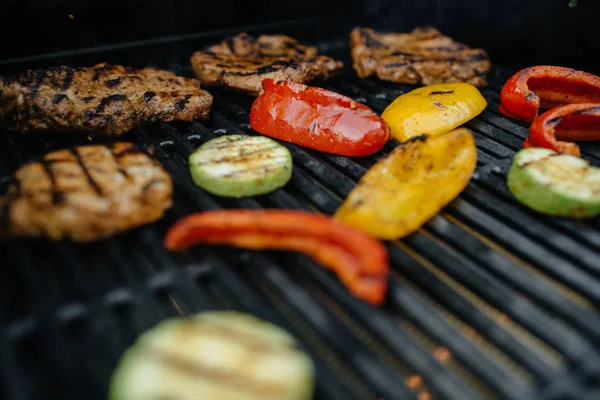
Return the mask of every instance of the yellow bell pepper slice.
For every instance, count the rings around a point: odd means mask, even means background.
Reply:
[[[417,230],[464,190],[470,180],[476,166],[477,152],[472,132],[465,128],[460,128],[443,135],[433,136],[420,136],[398,146],[384,159],[372,166],[360,180],[358,184],[349,194],[344,202],[335,214],[334,218],[369,235],[382,239],[393,240],[403,237]]]
[[[411,91],[398,97],[385,109],[381,116],[389,125],[395,138],[403,142],[411,138],[425,134],[436,135],[446,133],[480,114],[487,107],[487,102],[476,87],[467,83],[449,83],[425,86]]]

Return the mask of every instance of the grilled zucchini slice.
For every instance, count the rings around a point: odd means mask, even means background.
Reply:
[[[269,138],[262,136],[226,135],[208,141],[199,147],[189,158],[190,169],[193,180],[198,186],[211,193],[218,196],[239,198],[269,193],[285,185],[291,177],[292,169],[292,158],[288,149]]]
[[[311,400],[314,390],[314,367],[311,359],[296,347],[295,339],[287,332],[276,326],[247,314],[231,311],[212,311],[195,315],[189,318],[173,318],[164,321],[140,336],[136,342],[124,355],[117,366],[110,383],[109,400],[196,400],[200,399],[221,400]]]
[[[508,187],[517,200],[536,211],[550,215],[580,218],[585,218],[600,214],[600,169],[592,166],[585,160],[571,155],[559,154],[550,149],[540,148],[527,148],[518,152],[514,159],[507,178]]]

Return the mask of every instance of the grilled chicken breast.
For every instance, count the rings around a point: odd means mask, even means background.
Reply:
[[[296,40],[286,35],[261,35],[256,39],[243,32],[222,42],[209,47],[205,50],[196,52],[191,56],[191,62],[196,76],[206,87],[226,87],[257,96],[261,94],[263,90],[261,85],[262,79],[271,78],[275,80],[289,80],[299,83],[306,83],[316,78],[321,78],[325,79],[337,73],[344,65],[340,62],[326,56],[318,55],[315,47],[302,45]]]
[[[212,96],[200,88],[200,82],[194,79],[179,77],[167,71],[149,68],[139,70],[117,65],[99,64],[92,67],[75,68],[60,66],[48,69],[30,70],[10,78],[0,78],[0,126],[15,131],[25,132],[42,130],[65,131],[79,131],[104,136],[120,136],[144,121],[161,121],[207,119],[212,103]]]
[[[353,66],[359,77],[363,78],[374,75],[383,80],[401,83],[430,85],[439,83],[466,82],[478,87],[482,87],[487,85],[486,77],[491,65],[487,53],[482,49],[474,49],[443,35],[433,27],[420,27],[415,29],[410,33],[395,33],[381,34],[366,28],[355,28],[351,33],[351,54],[353,61]]]
[[[47,237],[54,240],[69,238],[74,241],[86,242],[108,237],[116,233],[159,219],[171,205],[172,183],[170,177],[160,164],[145,151],[131,143],[120,142],[106,145],[90,145],[56,151],[43,156],[40,161],[26,164],[15,173],[13,183],[9,188],[7,195],[0,197],[0,238],[15,237]]]

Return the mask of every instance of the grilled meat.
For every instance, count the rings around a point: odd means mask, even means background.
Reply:
[[[482,49],[473,49],[448,37],[443,35],[433,27],[420,27],[415,29],[410,33],[397,33],[381,34],[366,28],[355,28],[351,33],[351,53],[353,61],[353,66],[359,77],[364,78],[374,74],[381,79],[400,83],[429,85],[430,84],[458,82],[466,82],[478,87],[487,86],[486,76],[490,68],[490,62],[487,53]]]
[[[25,132],[40,130],[69,131],[80,131],[105,136],[117,136],[125,133],[144,121],[161,121],[207,119],[212,103],[212,96],[200,88],[200,81],[177,76],[167,71],[149,68],[139,70],[117,65],[99,64],[92,67],[75,68],[60,66],[48,69],[32,70],[8,79],[0,78],[0,126],[11,130]]]
[[[39,161],[25,164],[15,174],[7,195],[0,197],[0,238],[15,237],[47,237],[55,240],[69,238],[75,241],[85,242],[108,237],[116,233],[159,219],[171,205],[172,183],[170,177],[160,164],[145,151],[130,143],[121,142],[107,145],[90,145],[61,150],[47,154]]]
[[[337,73],[344,64],[324,55],[319,56],[315,47],[302,45],[292,38],[284,35],[261,35],[256,39],[243,32],[224,41],[209,47],[205,50],[196,52],[191,56],[191,61],[195,74],[204,85],[226,87],[238,90],[256,96],[262,93],[261,81],[266,78],[277,80],[289,80],[299,83],[306,83],[316,78],[321,78],[325,79]]]

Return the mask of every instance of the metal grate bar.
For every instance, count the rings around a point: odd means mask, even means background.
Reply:
[[[0,338],[0,386],[8,399],[42,399],[46,392],[103,399],[110,374],[120,354],[141,332],[166,317],[213,309],[242,309],[274,322],[295,334],[318,368],[316,399],[436,398],[463,400],[480,398],[535,399],[586,398],[589,386],[600,374],[600,356],[594,347],[600,336],[600,318],[596,304],[600,298],[600,223],[552,219],[534,213],[517,204],[503,182],[513,155],[527,134],[527,126],[504,118],[497,112],[498,92],[510,72],[495,68],[488,88],[482,91],[491,107],[466,125],[473,131],[478,148],[478,169],[464,194],[415,234],[389,246],[392,271],[387,305],[376,309],[350,296],[335,276],[304,256],[284,253],[262,253],[202,247],[189,253],[171,254],[162,247],[163,233],[174,220],[193,211],[224,208],[295,208],[332,214],[367,169],[393,149],[397,142],[391,141],[378,155],[354,159],[321,153],[286,143],[295,163],[292,178],[285,188],[256,198],[223,199],[200,190],[190,178],[186,157],[200,144],[225,133],[255,134],[248,124],[250,97],[218,90],[209,122],[151,124],[135,129],[127,138],[151,146],[175,182],[174,206],[161,221],[88,247],[37,242],[33,245],[48,251],[53,256],[43,260],[25,240],[5,248],[11,269],[0,271],[0,312],[5,327]],[[0,185],[6,186],[10,172],[34,156],[62,147],[89,142],[86,138],[45,135],[14,136],[0,135]],[[411,87],[356,77],[351,71],[346,48],[333,57],[345,59],[347,69],[341,76],[319,85],[351,96],[379,112]],[[190,37],[182,45],[145,43],[142,53],[116,49],[113,57],[139,65],[167,66],[177,74],[192,76],[188,63],[189,49],[196,45]],[[599,165],[599,144],[582,145],[584,155]],[[77,61],[103,59],[107,54],[79,52]],[[33,348],[39,349],[40,362],[34,366]],[[92,367],[82,367],[90,357],[98,360]],[[64,354],[70,351],[77,355],[65,361]],[[21,283],[18,291],[5,282]],[[51,62],[51,58],[30,61]]]
[[[245,206],[251,208],[257,208],[261,206],[252,199],[247,199]],[[231,125],[227,129],[228,133],[242,133],[237,127]],[[285,290],[281,290],[282,295],[285,296],[286,300],[292,304],[295,303],[288,297],[289,291]],[[187,184],[184,190],[187,192],[191,190],[197,192],[196,188]],[[390,398],[392,395],[391,391],[390,393],[386,394],[386,398]],[[157,156],[162,156],[161,152],[157,152]],[[211,138],[209,135],[206,139],[207,140]],[[385,390],[386,386],[383,386],[382,389]],[[168,163],[170,161],[165,160],[165,163]],[[337,337],[335,336],[326,336],[329,337]],[[302,149],[297,151],[303,151]],[[180,168],[184,168],[181,165]],[[305,315],[309,315],[307,312]],[[362,364],[358,364],[359,366]],[[362,369],[362,367],[359,368]]]
[[[464,297],[456,296],[455,292],[441,279],[397,247],[390,248],[392,255],[402,266],[402,274],[421,287],[447,307],[466,323],[479,331],[482,335],[501,348],[511,357],[536,375],[541,381],[546,381],[553,377],[557,371],[535,352],[520,342],[495,321],[478,309]]]
[[[326,184],[325,182],[325,186],[331,186],[331,182],[327,182]],[[539,327],[539,325],[537,325],[529,324],[533,327]],[[543,329],[538,329],[538,332],[541,333],[543,332]],[[580,355],[586,353],[577,353]],[[539,318],[538,317],[537,321],[540,322]],[[479,287],[482,287],[480,284]],[[500,304],[503,304],[501,301]],[[239,116],[239,111],[238,114]]]
[[[334,373],[330,366],[334,361],[310,349],[312,347],[319,348],[319,344],[313,343],[303,348],[309,351],[314,360],[317,360],[318,383],[321,387],[323,398],[344,400],[350,398],[363,396],[364,397],[374,397],[374,394],[368,389],[362,387],[361,378],[356,376],[347,376],[337,368]],[[268,303],[268,300],[262,298],[257,289],[248,285],[247,280],[240,279],[240,273],[232,269],[229,264],[215,257],[214,261],[217,266],[216,273],[217,277],[222,281],[227,288],[230,294],[246,309],[259,316],[272,321],[291,330],[292,326],[283,319],[279,317],[275,318],[271,315],[273,311],[266,311],[272,309],[273,305]],[[341,380],[348,377],[352,381]],[[353,392],[348,392],[351,387]]]

